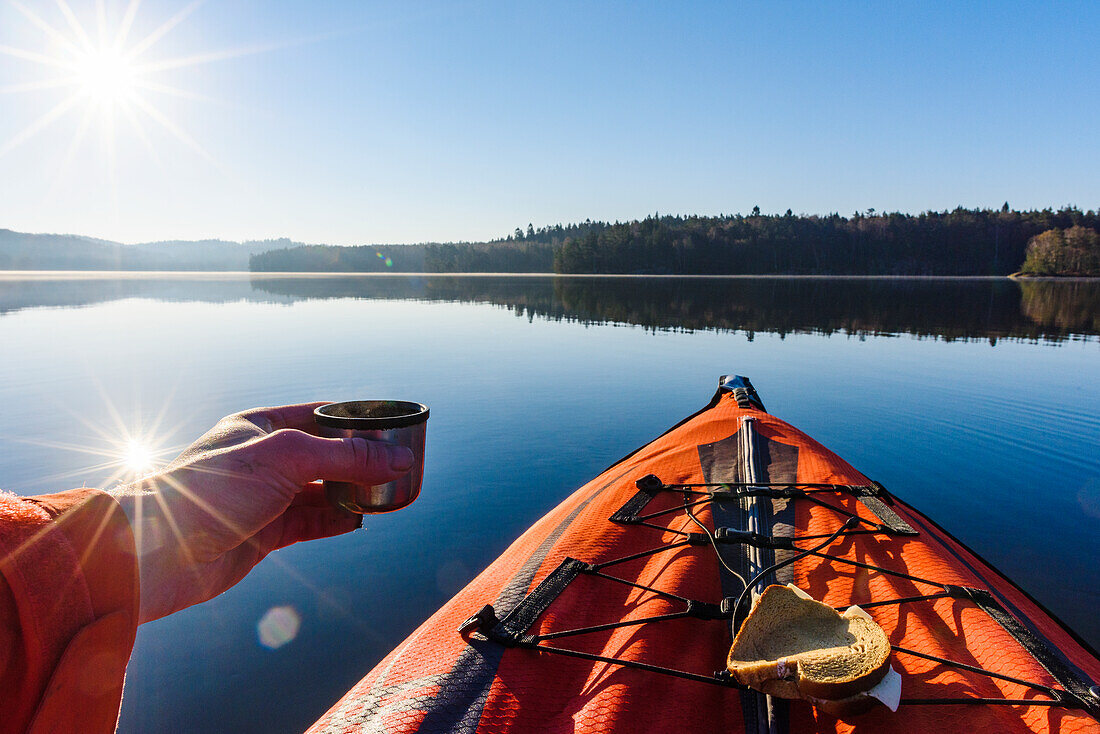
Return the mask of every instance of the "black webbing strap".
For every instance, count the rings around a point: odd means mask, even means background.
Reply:
[[[875,480],[871,480],[869,487],[864,488],[864,494],[872,495],[881,499],[888,504],[892,506],[894,503],[894,498],[882,484]]]
[[[878,482],[872,480],[869,486],[854,485],[847,487],[847,491],[857,498],[860,502],[879,518],[884,526],[893,534],[914,536],[920,534],[893,511],[889,506],[893,504],[893,498],[883,485]]]
[[[876,496],[858,495],[857,499],[881,520],[883,525],[893,534],[898,535],[915,536],[920,534],[909,525],[892,509]]]
[[[652,488],[639,486],[639,491],[635,494],[608,519],[617,524],[632,524],[637,522],[641,512],[663,487]],[[637,484],[642,485],[641,480]]]
[[[592,564],[568,557],[499,621],[483,613],[475,616],[483,623],[468,629],[480,629],[490,638],[504,645],[529,644],[539,641],[539,636],[528,635],[529,629],[571,582],[582,574],[588,574],[623,584],[649,590],[661,596],[683,602],[685,606],[682,610],[648,619],[613,623],[552,633],[546,637],[562,636],[566,633],[574,633],[607,629],[667,618],[692,617],[705,620],[729,619],[732,615],[726,606],[684,598],[602,573]]]
[[[527,631],[565,588],[578,576],[592,568],[588,563],[567,557],[561,564],[544,579],[494,626],[486,633],[490,638],[507,645],[523,641]]]
[[[1026,649],[1031,655],[1066,691],[1055,691],[1063,704],[1069,707],[1084,709],[1094,717],[1100,717],[1100,699],[1080,677],[1047,647],[1035,633],[1006,611],[988,590],[950,585],[945,585],[945,592],[954,598],[970,600],[992,618]]]

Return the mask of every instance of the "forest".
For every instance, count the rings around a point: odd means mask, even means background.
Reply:
[[[1091,256],[1051,257],[1050,252],[1077,251],[1100,227],[1100,213],[1072,208],[1015,211],[1006,204],[999,209],[965,209],[917,214],[858,212],[850,216],[830,215],[761,214],[757,207],[749,215],[689,216],[655,214],[638,221],[609,223],[589,220],[577,224],[519,228],[506,237],[486,242],[374,247],[301,247],[255,254],[251,259],[253,271],[371,271],[388,270],[435,272],[534,272],[623,274],[1008,275],[1020,270],[1032,241],[1042,235],[1039,261],[1046,274],[1066,273],[1065,262],[1089,263]],[[1051,229],[1075,234],[1043,235]]]
[[[861,212],[845,218],[835,213],[827,216],[761,215],[756,209],[749,216],[707,217],[651,216],[642,221],[615,225],[570,241],[554,252],[556,273],[779,274],[988,275],[1008,275],[1020,269],[1030,239],[1050,229],[1077,227],[1096,229],[1100,222],[1100,214],[1070,207],[1059,210],[1013,211],[1006,205],[999,210],[958,208],[948,212],[927,212],[918,214]]]

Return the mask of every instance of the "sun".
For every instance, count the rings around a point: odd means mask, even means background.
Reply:
[[[130,438],[123,448],[121,459],[122,468],[132,474],[140,476],[152,471],[156,464],[156,453],[153,448],[142,440]]]
[[[80,92],[94,102],[103,105],[113,105],[130,102],[139,88],[138,67],[134,62],[116,48],[103,47],[83,54],[77,62],[78,73],[77,82]]]

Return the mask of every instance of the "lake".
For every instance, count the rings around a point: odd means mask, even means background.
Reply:
[[[79,274],[0,274],[0,487],[23,495],[104,483],[117,469],[109,458],[126,436],[146,436],[167,459],[226,414],[259,405],[375,397],[413,399],[431,406],[424,486],[420,500],[402,512],[367,518],[360,532],[277,551],[229,593],[141,628],[129,671],[120,728],[124,732],[301,732],[382,657],[541,515],[612,462],[707,403],[722,373],[749,375],[770,412],[792,422],[940,523],[1011,577],[1095,646],[1100,645],[1100,310],[1100,282],[979,279],[482,277]],[[273,610],[300,623],[277,647],[260,644],[260,623]]]

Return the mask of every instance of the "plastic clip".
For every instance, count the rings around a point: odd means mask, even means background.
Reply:
[[[728,618],[730,615],[726,612],[721,604],[715,604],[693,600],[688,600],[686,612],[689,616],[705,620],[715,620]]]
[[[733,529],[726,527],[719,527],[715,532],[715,541],[726,543],[738,543],[750,545],[759,548],[765,548],[794,550],[793,539],[769,536],[754,532]]]
[[[495,612],[491,604],[486,604],[483,608],[466,620],[459,626],[458,631],[463,638],[467,638],[472,632],[480,630],[488,630],[495,626],[498,622]]]

